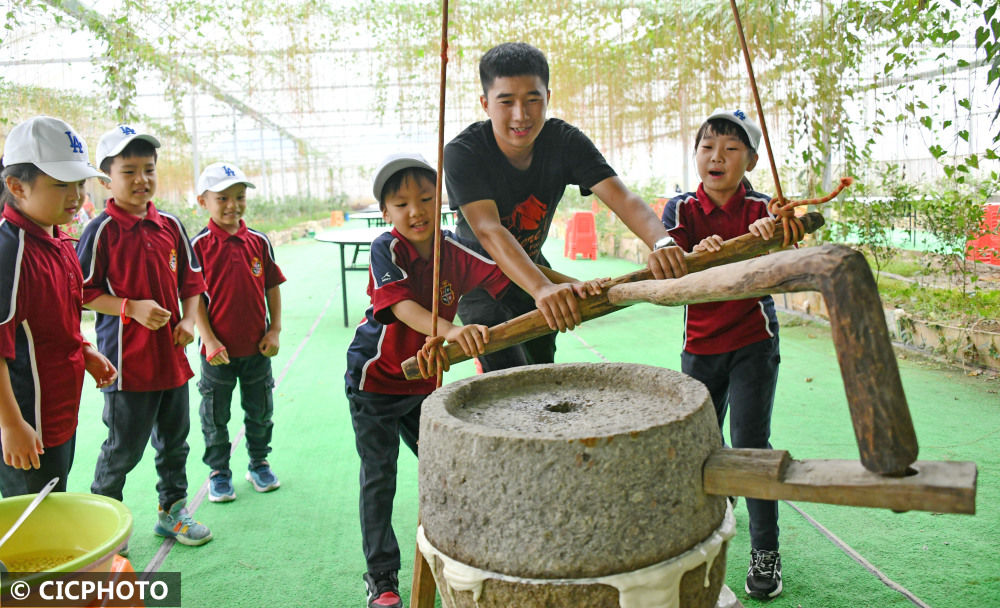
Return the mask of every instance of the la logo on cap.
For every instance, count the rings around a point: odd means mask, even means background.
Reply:
[[[123,135],[135,135],[136,131],[132,128],[128,126],[122,125],[120,129]]]
[[[735,110],[733,114],[738,118],[741,120],[746,120],[747,118],[745,113],[741,110]]]
[[[76,134],[71,131],[66,131],[65,133],[69,139],[71,150],[73,153],[80,154],[84,154],[84,148],[83,144]]]
[[[235,176],[236,174],[234,170],[227,166],[222,167],[224,171],[226,176],[231,177]]]

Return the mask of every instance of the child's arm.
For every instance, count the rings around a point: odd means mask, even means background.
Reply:
[[[109,316],[123,316],[123,323],[128,322],[128,319],[133,319],[154,332],[167,324],[170,319],[171,313],[153,300],[139,300],[125,299],[108,294],[104,294],[84,304],[84,307]]]
[[[90,343],[84,343],[83,352],[85,367],[88,373],[95,379],[97,388],[103,388],[112,384],[117,378],[117,371],[112,363]]]
[[[197,294],[181,300],[182,318],[174,328],[173,335],[174,345],[185,346],[191,343],[194,339],[194,329],[195,319],[201,298],[201,294]]]
[[[195,323],[200,336],[205,346],[207,362],[213,366],[221,365],[231,363],[226,348],[214,333],[210,323],[204,299],[199,296],[197,309],[195,312]]]
[[[536,264],[541,272],[551,281],[558,284],[570,284],[578,298],[584,298],[591,295],[600,295],[602,284],[610,279],[610,277],[599,278],[581,282],[576,279],[563,274],[550,268]]]
[[[270,323],[267,331],[262,338],[258,345],[259,350],[264,356],[271,357],[275,356],[278,352],[280,344],[279,341],[279,336],[281,329],[281,298],[279,286],[275,286],[265,291],[265,296],[269,314]]]
[[[0,357],[0,442],[2,442],[4,463],[17,469],[27,470],[31,468],[38,469],[40,465],[39,455],[44,453],[44,448],[41,440],[36,432],[23,418],[13,393],[6,359]]]
[[[455,325],[439,316],[438,321],[438,330],[439,336],[435,339],[428,337],[428,345],[418,355],[418,361],[423,377],[429,377],[436,374],[436,365],[440,364],[443,371],[448,371],[449,365],[440,348],[441,337],[451,343],[459,343],[466,356],[473,357],[484,352],[484,347],[489,341],[489,328],[483,325]],[[417,332],[430,336],[431,332],[432,316],[431,312],[413,300],[403,300],[391,306],[392,313],[398,320]]]

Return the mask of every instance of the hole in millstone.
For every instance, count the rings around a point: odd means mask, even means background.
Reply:
[[[573,402],[566,401],[557,403],[545,405],[544,409],[551,412],[558,413],[568,413],[576,410],[579,406],[579,404]]]

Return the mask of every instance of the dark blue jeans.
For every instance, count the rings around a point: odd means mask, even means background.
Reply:
[[[533,298],[513,283],[502,295],[499,300],[494,300],[484,289],[476,289],[463,296],[458,305],[458,315],[463,324],[481,324],[490,327],[494,326],[536,309]],[[478,356],[482,369],[486,372],[534,364],[550,363],[554,362],[557,333],[552,333],[493,353]]]
[[[167,510],[177,501],[187,497],[186,460],[190,449],[186,441],[189,430],[189,404],[188,387],[186,383],[177,388],[161,391],[138,392],[116,391],[104,393],[105,401],[103,420],[108,429],[108,438],[103,442],[96,466],[91,491],[120,501],[127,474],[140,462],[147,442],[151,442],[156,451],[155,464],[159,479],[157,485],[160,506]]]
[[[238,380],[244,419],[246,443],[251,467],[266,459],[271,450],[274,383],[270,358],[260,354],[235,358],[227,365],[211,366],[201,355],[201,377],[198,383],[198,388],[202,398],[199,411],[205,444],[203,462],[213,470],[231,472],[229,468],[231,445],[227,426],[230,420],[232,395]]]
[[[735,351],[716,355],[698,355],[682,352],[682,371],[703,383],[709,390],[721,429],[728,410],[730,414],[730,440],[733,448],[772,448],[769,442],[771,418],[780,357],[778,336],[749,345]],[[776,501],[746,499],[750,522],[751,547],[755,549],[778,550],[778,506]]]
[[[363,549],[369,573],[399,570],[401,565],[399,546],[391,524],[396,485],[397,463],[400,439],[417,455],[417,446],[421,405],[428,395],[391,395],[360,391],[347,386],[346,391],[356,437],[356,446],[361,461],[360,474],[360,497],[359,504]]]
[[[59,477],[59,481],[53,491],[66,491],[68,475],[73,463],[75,452],[75,433],[70,439],[58,446],[44,446],[44,453],[39,456],[40,468],[27,470],[17,469],[5,464],[0,458],[0,490],[4,498],[21,495],[38,493],[53,477]]]

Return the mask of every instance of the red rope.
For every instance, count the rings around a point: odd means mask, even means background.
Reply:
[[[804,228],[800,219],[795,216],[794,209],[799,206],[823,204],[833,199],[854,182],[852,177],[842,177],[835,189],[823,197],[800,200],[789,200],[779,201],[776,197],[771,199],[768,205],[768,210],[774,215],[781,219],[785,232],[782,246],[786,247],[793,242],[797,242],[804,237]]]
[[[837,196],[842,190],[853,183],[853,179],[849,177],[841,178],[840,182],[834,191],[824,197],[797,201],[785,199],[783,194],[761,102],[750,55],[736,0],[730,0],[731,6],[740,40],[743,55],[748,72],[751,88],[774,181],[776,196],[772,198],[768,205],[769,212],[781,219],[784,230],[783,247],[787,247],[790,243],[799,241],[804,235],[804,229],[802,223],[794,214],[794,208],[805,205],[825,203]]]
[[[446,81],[448,55],[448,0],[442,0],[441,71],[439,93],[439,104],[437,172],[434,221],[434,237],[432,307],[431,340],[439,345],[444,341],[437,339],[440,291],[441,221],[442,187],[443,175],[443,158],[445,115]],[[442,383],[442,366],[438,364],[436,379],[438,388]]]

